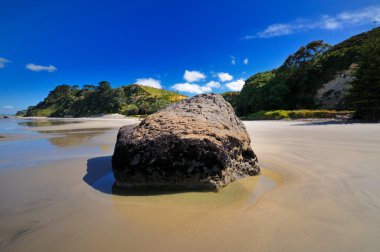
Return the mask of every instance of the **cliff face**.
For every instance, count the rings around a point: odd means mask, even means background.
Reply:
[[[337,73],[333,79],[323,84],[321,88],[317,90],[315,97],[315,103],[318,108],[329,109],[342,109],[343,105],[342,103],[344,98],[348,93],[349,89],[352,87],[351,83],[354,79],[354,74],[356,69],[358,65],[353,62],[349,68],[338,73]]]

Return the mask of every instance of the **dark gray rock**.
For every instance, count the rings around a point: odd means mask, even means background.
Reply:
[[[250,138],[243,123],[237,118],[231,105],[219,95],[211,94],[203,94],[182,101],[147,117],[137,126],[133,128],[124,125],[119,131],[112,161],[113,170],[117,187],[138,187],[145,188],[154,187],[200,189],[217,189],[224,186],[233,181],[248,176],[258,175],[260,171],[256,156],[250,146]]]

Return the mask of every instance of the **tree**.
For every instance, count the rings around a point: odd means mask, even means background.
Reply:
[[[82,91],[90,91],[95,90],[95,86],[90,84],[86,84],[85,86],[84,84]]]
[[[264,94],[266,90],[265,87],[270,84],[275,76],[275,71],[268,71],[266,72],[258,73],[247,79],[243,88],[236,103],[236,107],[238,115],[250,114],[248,113],[256,112],[265,108],[265,104],[267,100],[267,96]]]
[[[101,93],[105,93],[109,91],[110,89],[111,91],[111,87],[109,82],[105,81],[101,81],[100,83],[99,81],[98,91]]]
[[[231,104],[235,110],[236,110],[238,102],[240,96],[240,92],[226,92],[222,94],[221,94],[225,100]]]
[[[66,84],[62,84],[62,85],[57,86],[55,89],[50,92],[48,96],[49,96],[53,98],[58,98],[67,94],[71,91],[71,86]]]
[[[331,45],[325,43],[321,40],[317,40],[311,42],[305,46],[301,46],[296,53],[293,54],[288,57],[285,61],[284,66],[288,68],[299,68],[305,64],[311,62],[321,55],[327,50],[331,48]]]
[[[358,119],[362,119],[375,122],[380,121],[380,38],[379,38],[365,48],[364,48],[362,57],[355,75],[355,79],[352,83],[352,87],[346,101],[355,110],[354,117]]]

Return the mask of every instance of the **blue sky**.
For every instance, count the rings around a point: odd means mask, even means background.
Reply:
[[[218,93],[242,88],[245,79],[255,73],[279,66],[287,56],[303,45],[315,39],[321,39],[333,45],[353,35],[374,28],[374,20],[380,20],[380,2],[371,0],[362,0],[276,1],[272,0],[260,1],[209,1],[205,0],[179,1],[164,0],[158,1],[141,0],[137,1],[71,1],[31,1],[1,0],[0,8],[0,114],[11,113],[41,101],[55,86],[63,83],[73,85],[96,84],[103,80],[108,80],[113,87],[135,83],[139,83],[178,91],[188,95],[204,92],[214,92]]]

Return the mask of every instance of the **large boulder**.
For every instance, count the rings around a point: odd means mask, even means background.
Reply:
[[[138,187],[145,188],[154,187],[200,189],[217,189],[224,186],[233,181],[248,176],[258,175],[260,171],[257,158],[250,145],[250,138],[243,123],[237,118],[231,105],[219,95],[213,94],[203,94],[179,102],[145,118],[139,125],[133,128],[126,126],[121,127],[118,134],[114,154],[112,158],[112,163],[116,186],[123,187]]]

